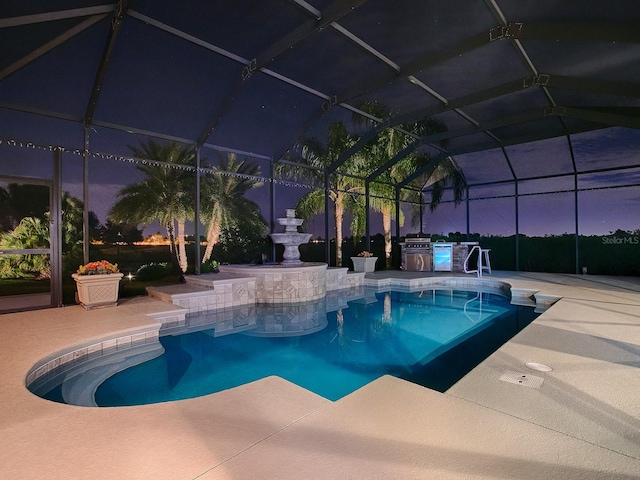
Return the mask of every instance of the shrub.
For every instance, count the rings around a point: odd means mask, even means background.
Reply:
[[[150,263],[143,265],[136,271],[135,276],[136,280],[146,281],[159,279],[171,274],[173,270],[173,266],[167,262],[161,263]]]
[[[206,262],[201,264],[200,269],[200,273],[205,273],[218,272],[219,263],[215,260],[211,259]]]

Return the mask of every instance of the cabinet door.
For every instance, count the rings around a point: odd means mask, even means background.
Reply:
[[[407,263],[406,267],[407,271],[432,271],[431,262],[431,255],[422,253],[413,253],[406,255]]]

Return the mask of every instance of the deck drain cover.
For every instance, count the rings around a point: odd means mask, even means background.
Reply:
[[[500,378],[501,381],[538,389],[540,388],[545,378],[519,372],[511,371],[507,370]]]

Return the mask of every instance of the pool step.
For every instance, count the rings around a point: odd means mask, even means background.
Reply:
[[[563,297],[552,295],[542,294],[537,290],[520,289],[512,288],[511,289],[512,298],[511,303],[515,305],[534,307],[537,313],[541,313],[545,311]]]
[[[227,308],[242,305],[255,303],[255,277],[243,277],[221,274],[205,274],[197,276],[186,276],[186,283],[181,284],[153,287],[147,287],[147,293],[153,298],[185,308],[190,313]]]

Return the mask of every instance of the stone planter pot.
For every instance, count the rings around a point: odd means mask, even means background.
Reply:
[[[114,306],[117,306],[120,279],[123,277],[123,273],[118,273],[94,275],[80,275],[73,273],[72,278],[76,281],[78,299],[81,305],[87,310]]]
[[[375,272],[375,267],[378,257],[351,257],[354,267],[354,272]]]

